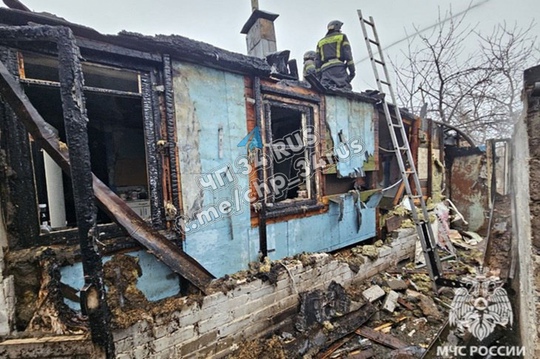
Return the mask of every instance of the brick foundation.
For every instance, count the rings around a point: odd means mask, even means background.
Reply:
[[[190,303],[189,298],[184,298],[186,305],[177,311],[167,315],[156,315],[150,319],[140,321],[128,328],[113,331],[117,359],[140,358],[148,359],[163,358],[221,358],[235,350],[240,341],[264,336],[288,325],[292,324],[299,307],[299,293],[316,289],[325,289],[333,280],[345,286],[365,279],[394,265],[398,262],[414,256],[416,234],[414,229],[400,229],[392,243],[379,248],[379,257],[375,260],[366,259],[356,272],[352,271],[347,263],[334,259],[331,255],[320,253],[309,255],[309,265],[304,266],[299,260],[286,260],[282,262],[287,269],[281,272],[274,284],[258,279],[250,282],[238,283],[228,293],[218,292],[205,296],[200,304],[196,302]],[[87,336],[62,336],[56,337],[18,339],[8,340],[0,343],[0,357],[11,358],[102,358]]]
[[[381,247],[378,258],[372,261],[367,258],[356,274],[351,270],[348,264],[334,259],[329,254],[313,254],[314,263],[304,267],[300,261],[288,261],[287,270],[281,273],[276,283],[272,284],[258,280],[238,285],[227,293],[218,292],[205,297],[201,305],[194,303],[168,316],[154,318],[153,323],[141,321],[126,329],[114,331],[117,359],[138,358],[222,358],[236,349],[235,344],[244,339],[251,339],[263,336],[292,323],[299,304],[298,293],[318,289],[325,289],[333,280],[345,286],[354,282],[363,280],[414,255],[416,234],[414,229],[401,229],[390,245]]]

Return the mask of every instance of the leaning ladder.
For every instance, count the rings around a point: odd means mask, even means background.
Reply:
[[[423,197],[419,178],[415,166],[407,135],[393,89],[374,22],[372,17],[366,20],[359,9],[358,14],[371,63],[377,84],[378,89],[381,94],[389,94],[393,105],[395,117],[391,116],[390,109],[387,101],[383,99],[382,104],[397,160],[401,172],[402,178],[410,204],[413,219],[424,253],[429,274],[435,285],[446,285],[455,286],[447,280],[441,278],[442,271],[441,262],[434,243],[434,235],[430,223],[426,204]],[[372,44],[378,48],[378,59],[373,55]],[[379,75],[378,66],[382,67],[384,76],[381,80]],[[367,26],[371,27],[374,39],[371,39],[368,33]],[[422,219],[419,215],[419,211],[415,204],[417,200],[420,204]],[[412,182],[417,193],[413,193],[411,182]],[[401,145],[399,139],[401,138]]]

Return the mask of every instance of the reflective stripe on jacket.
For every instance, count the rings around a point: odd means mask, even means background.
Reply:
[[[349,65],[350,64],[354,64],[351,51],[350,44],[346,35],[338,31],[331,31],[322,39],[317,43],[317,55],[316,64],[317,68],[322,69],[335,66],[341,64]]]

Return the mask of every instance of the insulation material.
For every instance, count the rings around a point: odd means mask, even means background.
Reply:
[[[428,148],[423,147],[419,147],[418,150],[418,163],[417,167],[418,177],[421,179],[427,179],[429,174],[429,161],[428,157],[429,153]]]
[[[370,104],[355,101],[350,99],[330,96],[326,96],[326,123],[329,129],[331,140],[333,143],[333,152],[337,159],[336,167],[339,178],[348,177],[355,178],[365,176],[366,164],[370,162],[370,156],[375,155],[374,107]]]

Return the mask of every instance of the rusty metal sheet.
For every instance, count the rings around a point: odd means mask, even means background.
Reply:
[[[451,169],[450,178],[450,198],[469,223],[468,230],[474,231],[478,231],[485,227],[486,223],[485,213],[489,210],[489,179],[486,153],[471,149],[471,153],[454,158]]]

